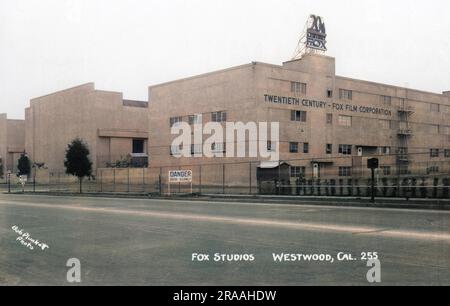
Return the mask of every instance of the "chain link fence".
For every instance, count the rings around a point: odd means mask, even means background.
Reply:
[[[128,168],[98,168],[91,177],[83,179],[82,188],[83,193],[96,193],[150,195],[169,195],[169,182],[168,175],[170,170],[192,170],[192,183],[174,183],[170,185],[170,194],[190,194],[263,195],[320,196],[370,197],[372,183],[369,169],[361,162],[357,163],[350,157],[339,161],[340,166],[326,162],[309,159],[280,161],[269,167],[264,167],[262,162],[258,161],[233,163],[213,163],[209,164],[163,167]],[[410,164],[407,171],[394,162],[390,163],[385,162],[376,172],[374,185],[377,197],[427,198],[450,198],[450,160],[439,161]],[[31,174],[23,187],[17,176],[4,177],[0,184],[0,190],[4,192],[40,192],[77,193],[81,191],[78,179],[61,171],[49,171],[42,168]]]

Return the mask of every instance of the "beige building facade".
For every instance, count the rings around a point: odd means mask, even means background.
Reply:
[[[18,120],[8,119],[6,114],[0,114],[0,179],[4,178],[7,172],[15,173],[17,170],[17,166],[18,160],[22,154],[25,150],[25,120]]]
[[[64,171],[65,150],[70,142],[77,137],[85,141],[89,148],[94,170],[99,167],[113,167],[118,164],[141,167],[147,166],[148,160],[147,150],[148,132],[148,113],[147,102],[124,100],[123,93],[98,90],[92,82],[80,86],[32,99],[29,106],[25,111],[25,150],[33,162],[42,163],[51,171]]]
[[[289,164],[289,177],[354,177],[367,175],[366,163],[368,158],[377,157],[380,161],[379,174],[384,176],[417,174],[430,175],[450,172],[450,92],[440,94],[337,76],[335,72],[335,58],[316,54],[308,54],[299,59],[276,65],[256,62],[206,74],[149,87],[149,131],[156,131],[148,148],[151,159],[151,166],[163,166],[175,169],[187,165],[195,166],[222,163],[259,162],[267,160],[262,158],[200,157],[194,144],[192,157],[173,157],[171,145],[176,135],[171,135],[171,126],[180,121],[192,124],[201,115],[202,124],[212,121],[224,122],[280,122],[279,144],[268,143],[272,150],[278,146],[280,160]],[[237,166],[233,172],[236,176],[230,180],[245,182],[258,171],[258,167]],[[226,139],[220,147],[226,152],[230,145]]]

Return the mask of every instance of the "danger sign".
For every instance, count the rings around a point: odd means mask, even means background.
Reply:
[[[171,183],[175,183],[184,182],[188,183],[192,182],[192,170],[170,170],[169,173],[169,182]]]

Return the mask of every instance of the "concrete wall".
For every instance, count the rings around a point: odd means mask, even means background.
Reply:
[[[116,156],[132,153],[131,148],[132,139],[136,135],[140,138],[148,138],[148,132],[146,128],[148,126],[147,109],[142,107],[124,106],[122,93],[96,90],[93,83],[91,83],[30,100],[30,106],[26,111],[26,149],[33,161],[45,163],[52,172],[64,169],[64,156],[68,143],[78,136],[88,144],[94,169],[97,167],[97,163],[107,161]]]
[[[227,111],[227,121],[257,122],[268,121],[280,122],[280,159],[289,160],[291,165],[306,167],[308,175],[312,175],[312,161],[318,159],[322,162],[322,172],[330,176],[338,176],[339,166],[346,166],[360,169],[364,168],[367,158],[381,154],[381,147],[390,147],[391,156],[379,156],[381,166],[391,166],[394,175],[399,164],[394,155],[400,147],[407,146],[409,151],[409,170],[423,173],[423,168],[439,165],[441,171],[446,171],[450,158],[444,156],[443,149],[450,149],[450,96],[341,77],[335,75],[335,58],[318,55],[308,55],[299,60],[287,62],[281,66],[262,63],[254,63],[167,83],[149,87],[149,131],[158,131],[152,138],[149,148],[153,166],[168,166],[175,168],[181,165],[205,165],[211,163],[241,162],[255,160],[250,158],[176,158],[170,155],[170,145],[175,136],[170,135],[169,118],[181,116],[186,123],[188,116],[199,113],[203,114],[203,124],[211,120],[211,112],[220,111]],[[273,95],[325,102],[324,107],[266,102],[265,95]],[[408,117],[408,123],[413,135],[407,137],[399,137],[398,130],[404,123],[399,109],[403,102],[414,109]],[[308,112],[306,122],[291,121],[291,110],[300,110]],[[307,93],[291,93],[291,82],[307,83]],[[352,144],[352,156],[343,155],[338,152],[339,144]],[[338,124],[340,115],[351,116],[352,124],[349,128]],[[339,94],[340,89],[352,90],[352,100],[341,99]],[[299,153],[289,153],[289,142],[299,142]],[[360,111],[369,107],[383,109],[385,113],[375,113]],[[430,158],[429,150],[433,148],[440,149],[440,157]],[[440,112],[430,112],[430,103],[440,104]],[[391,96],[391,103],[386,105],[381,96]],[[309,144],[309,152],[304,154],[302,150],[304,142]],[[332,124],[326,124],[327,114],[333,114]],[[326,144],[332,144],[332,154],[326,154]],[[363,156],[357,156],[358,147],[363,149]],[[332,97],[327,97],[327,90],[332,90]],[[345,105],[342,110],[338,105]],[[382,127],[388,123],[390,127]],[[440,125],[438,129],[432,125]]]
[[[0,155],[2,162],[2,169],[0,173],[6,174],[8,170],[13,172],[17,172],[17,164],[18,160],[25,149],[25,120],[16,120],[8,119],[6,114],[0,114]]]

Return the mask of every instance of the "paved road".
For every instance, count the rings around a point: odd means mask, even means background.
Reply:
[[[378,252],[381,264],[381,284],[419,285],[423,284],[450,285],[450,212],[433,211],[331,207],[299,205],[205,202],[158,200],[99,198],[76,198],[17,195],[0,195],[0,284],[39,285],[68,285],[66,261],[70,258],[78,258],[81,263],[82,285],[339,285],[366,285],[367,261],[360,258],[362,252]],[[330,254],[335,262],[274,262],[273,253]],[[20,235],[13,230],[13,225],[28,232],[31,237],[47,244],[50,248],[30,250],[16,239]],[[255,260],[250,262],[214,262],[214,253],[229,254],[253,254]],[[191,261],[192,253],[212,254],[209,262]],[[338,261],[338,252],[346,252],[353,255],[353,261]]]

